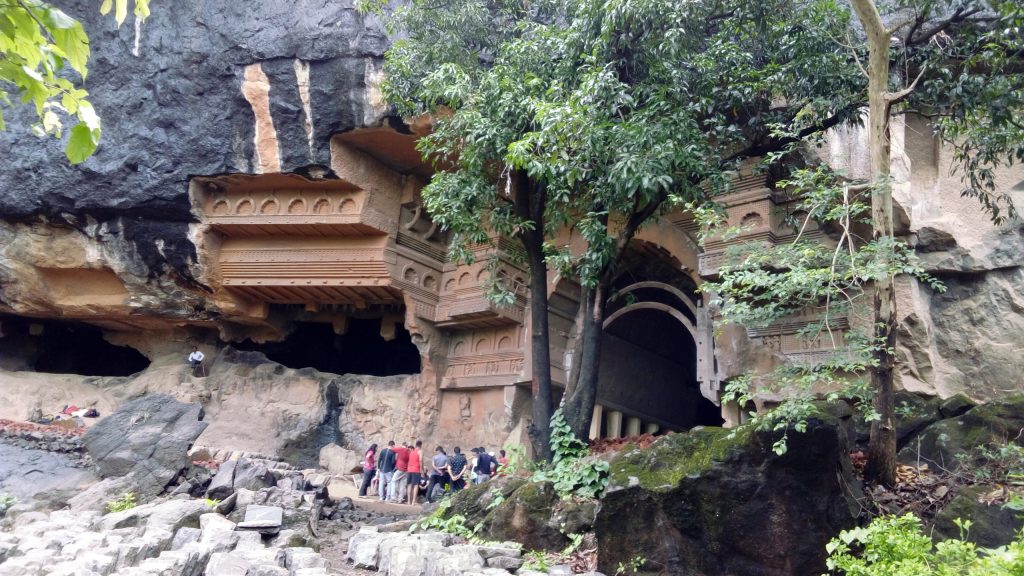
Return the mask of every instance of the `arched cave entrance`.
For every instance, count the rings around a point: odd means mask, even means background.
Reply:
[[[263,352],[270,360],[295,369],[310,367],[320,371],[341,374],[358,374],[384,376],[415,374],[421,372],[421,358],[418,350],[412,342],[410,333],[396,322],[394,339],[386,340],[381,335],[381,318],[358,319],[349,317],[347,329],[344,334],[336,334],[331,324],[316,322],[296,322],[294,330],[282,341],[258,344],[248,340],[234,345],[237,349]]]
[[[0,318],[0,367],[16,370],[26,370],[58,374],[77,374],[87,376],[128,376],[144,370],[150,365],[149,359],[133,348],[113,345],[104,339],[102,328],[84,323],[60,322],[5,316]]]
[[[703,396],[697,378],[698,354],[696,332],[698,311],[701,301],[696,283],[684,270],[678,260],[656,245],[641,241],[634,241],[622,261],[606,307],[597,403],[591,436],[604,437],[687,429],[700,425],[722,425],[721,409]],[[575,290],[560,287],[552,299],[556,303],[573,295]]]

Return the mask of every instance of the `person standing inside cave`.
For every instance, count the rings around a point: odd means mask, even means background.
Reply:
[[[396,461],[396,456],[393,450],[395,442],[391,440],[386,448],[383,449],[377,459],[378,481],[378,494],[381,501],[386,501],[388,494],[388,490],[391,484]]]
[[[193,346],[191,352],[188,357],[188,362],[190,366],[192,373],[195,374],[199,368],[200,368],[205,357],[203,353],[199,350],[197,346]]]
[[[466,456],[461,453],[460,447],[456,446],[453,450],[454,453],[449,462],[448,466],[451,479],[451,489],[453,493],[458,491],[465,487],[466,483],[463,477],[468,469]]]
[[[426,499],[428,503],[432,503],[435,486],[442,485],[442,492],[449,483],[447,470],[448,466],[448,457],[443,447],[439,445],[435,448],[435,453],[430,462],[431,470],[429,476],[429,482],[426,489]]]
[[[408,467],[408,491],[407,498],[410,505],[416,504],[419,496],[421,477],[421,451],[422,441],[417,440],[414,445],[409,454]]]
[[[359,497],[366,497],[368,489],[376,473],[376,468],[375,464],[378,445],[374,443],[368,449],[364,456],[363,467],[363,478],[359,493]]]
[[[396,467],[392,479],[392,484],[388,494],[388,501],[396,503],[405,503],[406,493],[406,488],[408,480],[408,468],[410,452],[408,445],[400,445],[393,448],[396,458]]]

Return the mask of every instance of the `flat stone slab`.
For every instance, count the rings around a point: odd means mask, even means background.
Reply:
[[[244,530],[274,531],[275,532],[280,529],[283,521],[283,508],[275,506],[247,505],[244,518],[242,522],[238,523],[237,528]]]

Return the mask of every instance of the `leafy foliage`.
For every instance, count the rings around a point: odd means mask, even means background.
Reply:
[[[561,407],[551,417],[551,448],[553,456],[551,466],[537,469],[531,478],[533,482],[551,481],[560,496],[564,498],[572,496],[587,498],[599,498],[607,486],[609,465],[607,461],[587,459],[588,447],[577,438],[563,416]]]
[[[0,493],[0,517],[2,517],[4,513],[18,502],[17,498],[7,493]]]
[[[839,334],[836,318],[856,318],[869,309],[867,288],[895,274],[909,274],[939,293],[946,288],[922,269],[912,248],[888,235],[866,240],[861,232],[870,229],[870,187],[852,184],[824,165],[792,170],[789,178],[776,184],[798,198],[793,213],[800,215],[790,222],[797,237],[791,242],[775,245],[745,243],[729,246],[718,280],[706,282],[701,289],[714,296],[713,304],[721,307],[724,319],[749,327],[761,328],[796,317],[807,324],[797,334],[807,349],[831,348],[834,352],[811,363],[793,363],[756,378],[751,375],[728,382],[723,398],[745,408],[760,394],[783,399],[777,408],[767,413],[750,413],[752,424],[759,429],[783,432],[773,448],[779,454],[785,453],[789,429],[803,431],[816,399],[837,400],[842,397],[853,401],[868,422],[880,417],[871,407],[872,392],[861,375],[878,365],[877,353],[886,343],[857,327],[872,326],[868,319],[851,322],[853,327]],[[695,214],[701,222],[704,241],[736,233],[723,225],[718,211],[705,209]],[[807,231],[819,228],[833,229],[838,239],[834,244],[806,237]]]
[[[101,124],[85,89],[78,87],[72,78],[76,75],[84,82],[88,74],[87,62],[90,54],[89,40],[80,22],[49,3],[38,0],[15,0],[0,4],[0,130],[5,129],[3,108],[12,105],[12,99],[33,106],[40,122],[32,129],[39,135],[49,134],[61,138],[64,123],[70,118],[74,119],[65,148],[66,157],[74,164],[82,162],[96,150],[101,134]],[[104,0],[100,7],[101,13],[106,14],[113,8],[118,26],[125,20],[129,0]],[[134,0],[136,18],[143,19],[149,14],[149,0]]]
[[[1007,546],[994,549],[984,549],[962,539],[949,539],[936,544],[922,532],[921,521],[913,515],[878,517],[869,526],[843,531],[825,547],[829,555],[827,566],[832,573],[853,576],[1007,576],[1024,573],[1024,532]],[[970,521],[958,522],[964,533],[970,528]]]
[[[638,573],[640,569],[646,562],[646,558],[641,555],[637,555],[624,562],[619,562],[616,568],[615,576],[621,576]]]
[[[430,530],[454,534],[465,538],[469,538],[473,536],[475,531],[464,524],[467,518],[463,515],[459,514],[454,515],[449,518],[445,518],[445,512],[451,505],[451,500],[449,496],[440,501],[438,507],[429,515],[422,518],[410,527],[410,532],[414,532],[424,530]]]
[[[876,420],[878,416],[873,410],[871,404],[871,394],[866,379],[855,377],[847,378],[826,367],[782,366],[755,381],[752,373],[727,381],[722,399],[727,402],[734,402],[741,407],[751,406],[757,396],[768,396],[783,399],[775,409],[759,412],[750,409],[746,425],[760,431],[769,431],[781,434],[772,446],[772,451],[781,456],[788,451],[789,430],[805,433],[809,418],[821,409],[818,401],[836,402],[841,399],[852,400],[866,421]],[[738,434],[738,429],[731,434]]]
[[[107,510],[112,513],[124,511],[133,508],[137,505],[136,496],[133,492],[127,492],[118,498],[107,502],[106,505]]]

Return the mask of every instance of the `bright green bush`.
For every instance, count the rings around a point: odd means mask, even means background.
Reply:
[[[970,526],[970,521],[957,522],[961,529],[961,539],[951,539],[935,543],[923,533],[921,519],[909,514],[902,516],[889,516],[877,518],[866,527],[843,531],[825,547],[829,555],[827,565],[831,574],[852,576],[1024,576],[1024,531],[1009,545],[995,549],[984,549],[962,539]]]

